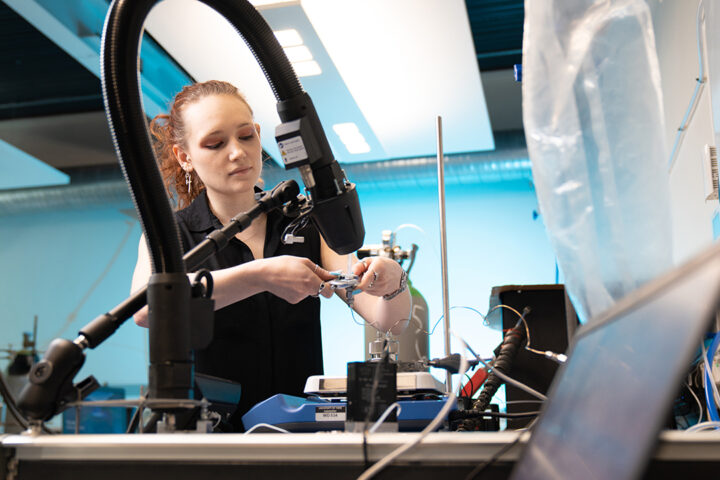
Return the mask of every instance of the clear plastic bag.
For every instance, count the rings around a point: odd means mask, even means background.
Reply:
[[[571,299],[582,321],[587,321],[639,286],[672,266],[672,245],[666,145],[660,76],[650,12],[643,0],[526,0],[523,57],[523,116],[527,142],[540,209]]]

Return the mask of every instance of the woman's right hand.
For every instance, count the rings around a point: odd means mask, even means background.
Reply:
[[[148,318],[148,306],[146,305],[138,311],[134,316],[134,322],[139,326],[147,328],[149,327]]]
[[[260,277],[257,281],[262,282],[264,289],[294,305],[309,296],[323,295],[328,298],[332,296],[333,291],[328,282],[336,277],[307,258],[286,255],[255,260],[260,263]]]

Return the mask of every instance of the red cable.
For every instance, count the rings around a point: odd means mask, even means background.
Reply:
[[[487,378],[488,374],[486,370],[481,368],[476,371],[468,382],[464,385],[460,396],[467,397],[471,397],[480,389]]]

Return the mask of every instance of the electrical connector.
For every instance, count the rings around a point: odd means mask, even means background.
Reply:
[[[450,356],[433,360],[427,361],[427,365],[432,367],[445,369],[452,374],[457,374],[459,371],[461,360],[461,356],[458,354],[451,354]],[[476,366],[479,362],[474,359],[468,359],[467,361],[469,366]]]
[[[285,244],[289,244],[304,243],[304,239],[305,240],[303,236],[296,236],[292,234],[286,234],[283,238],[283,243]]]
[[[544,354],[545,357],[554,361],[560,364],[566,363],[567,359],[567,355],[563,354],[559,354],[551,351],[545,351]]]

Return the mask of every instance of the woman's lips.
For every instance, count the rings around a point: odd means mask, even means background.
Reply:
[[[230,175],[240,175],[248,173],[251,169],[252,167],[247,166],[249,167],[240,167],[235,169],[228,174]]]

